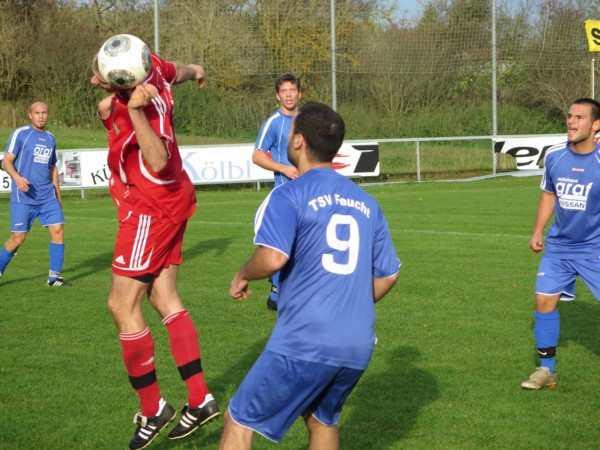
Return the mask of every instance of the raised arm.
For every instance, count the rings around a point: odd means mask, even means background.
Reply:
[[[157,87],[147,84],[143,84],[136,86],[128,103],[128,111],[135,130],[137,140],[144,159],[152,171],[159,172],[167,165],[168,159],[168,153],[165,141],[158,136],[151,127],[143,109],[147,105],[155,98],[158,92]]]
[[[202,66],[195,64],[185,64],[178,62],[173,62],[176,68],[177,74],[173,84],[179,84],[185,82],[194,80],[198,82],[198,87],[203,88],[205,83],[205,79],[204,70]]]
[[[99,115],[100,119],[105,120],[109,117],[110,113],[111,106],[113,94],[102,99],[98,104],[97,110]]]

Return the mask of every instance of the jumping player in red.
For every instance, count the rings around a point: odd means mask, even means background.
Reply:
[[[206,385],[202,369],[197,331],[177,292],[176,283],[178,267],[182,262],[181,248],[187,221],[195,212],[196,198],[192,183],[184,170],[173,128],[172,112],[174,101],[171,85],[196,79],[201,89],[204,85],[204,72],[201,66],[167,61],[152,53],[152,70],[145,82],[131,90],[119,91],[110,86],[99,73],[94,59],[91,83],[113,94],[99,103],[98,112],[108,132],[109,146],[108,166],[111,172],[110,191],[118,209],[119,226],[112,265],[112,282],[108,300],[108,307],[118,329],[125,363],[131,384],[138,394],[141,402],[141,411],[133,418],[137,428],[129,444],[130,449],[145,448],[176,415],[175,409],[163,399],[156,378],[154,362],[154,341],[142,313],[142,302],[145,296],[160,315],[169,334],[171,351],[188,390],[188,403],[183,407],[181,420],[168,434],[169,439],[181,439],[220,415],[219,408]]]

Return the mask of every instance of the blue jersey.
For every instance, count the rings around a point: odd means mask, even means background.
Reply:
[[[373,291],[373,277],[384,278],[392,276],[398,272],[400,264],[391,241],[387,222],[377,202],[356,184],[329,168],[314,168],[300,177],[273,190],[258,210],[255,221],[255,244],[275,249],[290,257],[281,271],[277,322],[266,348],[272,352],[308,361],[362,370],[366,369],[373,350],[375,313]]]
[[[11,202],[30,204],[42,204],[55,197],[55,189],[51,179],[51,169],[56,163],[56,140],[53,134],[47,131],[39,131],[30,125],[15,129],[9,138],[5,153],[15,154],[14,166],[19,175],[27,179],[29,183],[29,189],[27,193],[18,190],[16,183],[12,182],[11,195]]]
[[[288,165],[292,165],[288,158],[287,149],[288,138],[290,131],[293,116],[286,115],[279,109],[269,117],[261,126],[255,148],[260,150],[266,153],[270,153],[273,161]],[[291,180],[279,172],[274,172],[275,186],[281,185]]]
[[[597,145],[595,150],[588,154],[580,154],[573,152],[567,145],[551,147],[547,152],[545,158],[545,169],[541,184],[541,188],[556,195],[554,210],[555,219],[547,234],[545,242],[545,256],[562,259],[591,259],[600,257],[600,146]]]

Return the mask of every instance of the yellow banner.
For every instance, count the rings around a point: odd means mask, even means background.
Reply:
[[[586,20],[585,25],[586,33],[588,41],[589,49],[590,52],[596,52],[600,51],[600,20]]]

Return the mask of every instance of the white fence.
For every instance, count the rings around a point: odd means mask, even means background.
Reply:
[[[273,173],[263,169],[252,163],[253,144],[241,144],[239,145],[202,146],[181,146],[180,150],[184,167],[194,184],[220,184],[256,182],[260,186],[260,181],[273,181]],[[59,178],[62,189],[81,189],[83,197],[85,189],[107,187],[110,175],[107,160],[108,149],[104,148],[97,149],[78,149],[57,151]],[[380,169],[378,143],[371,141],[351,141],[343,144],[333,161],[333,167],[340,173],[349,177],[365,177],[378,176]],[[10,192],[12,179],[3,169],[0,173],[0,192]]]

